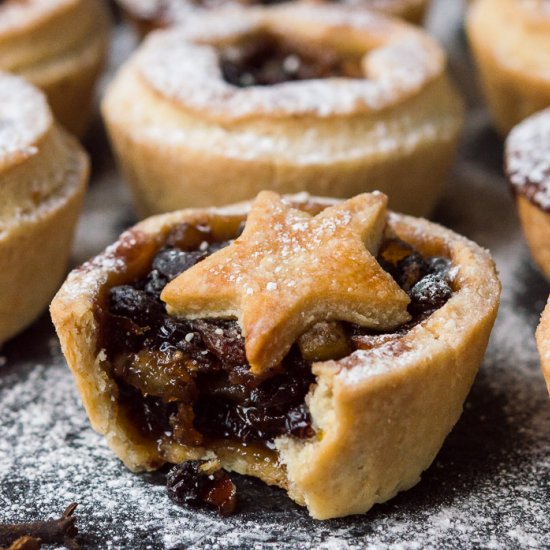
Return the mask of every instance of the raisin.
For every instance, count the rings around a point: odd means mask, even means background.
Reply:
[[[408,291],[421,279],[428,273],[429,267],[421,255],[416,252],[415,251],[398,262],[396,269],[396,279],[398,283],[403,290]]]
[[[307,439],[313,437],[315,433],[311,425],[311,418],[309,412],[304,404],[300,404],[300,405],[289,411],[286,417],[286,430],[292,435],[301,439]]]
[[[429,274],[419,281],[411,290],[409,294],[411,299],[409,306],[409,310],[412,315],[419,315],[430,311],[434,311],[443,306],[452,295],[452,290],[448,282],[443,278],[437,275]]]
[[[196,507],[204,507],[216,510],[221,515],[226,516],[232,514],[235,510],[237,502],[236,493],[236,488],[226,472],[213,462],[201,461],[187,461],[172,468],[167,475],[166,487],[170,498],[178,504]]]
[[[235,366],[242,365],[247,363],[245,352],[244,343],[240,328],[236,321],[210,321],[198,320],[193,322],[193,326],[199,333],[207,349],[222,362],[222,364],[227,370],[231,370]]]
[[[314,433],[311,427],[311,419],[306,408],[300,409],[304,402],[305,397],[314,378],[307,363],[301,360],[295,349],[284,359],[283,372],[252,387],[239,386],[239,391],[231,392],[231,381],[220,381],[213,385],[211,376],[199,381],[200,396],[195,406],[195,426],[201,433],[214,437],[233,438],[244,442],[255,441],[272,442],[276,437],[291,433],[299,437],[311,437]]]
[[[195,251],[187,252],[175,248],[167,247],[160,251],[155,257],[152,266],[153,270],[156,270],[168,280],[170,281],[206,257],[207,253],[203,251]]]
[[[163,305],[143,291],[128,285],[114,287],[110,290],[109,301],[109,309],[112,314],[129,318],[137,324],[142,326],[151,324],[151,319],[157,319],[165,313]]]

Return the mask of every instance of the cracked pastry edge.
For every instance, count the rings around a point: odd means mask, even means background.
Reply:
[[[0,273],[0,343],[4,342],[32,322],[46,307],[62,281],[64,275],[72,241],[73,232],[82,201],[88,177],[88,158],[76,141],[54,123],[42,93],[18,77],[0,73],[0,118],[11,120],[11,124],[0,129],[0,265],[4,266]]]
[[[550,48],[550,12],[547,8],[543,10],[539,0],[519,2],[515,0],[479,0],[470,4],[466,20],[467,34],[481,79],[482,87],[496,126],[500,134],[504,136],[518,123],[528,116],[550,105],[550,81],[547,70],[547,52]]]
[[[547,303],[541,315],[541,319],[536,331],[536,341],[541,363],[542,372],[545,379],[549,395],[550,395],[550,296]]]
[[[44,92],[58,121],[73,134],[82,137],[91,119],[95,85],[106,60],[110,25],[110,16],[105,0],[53,0],[49,3],[36,0],[0,6],[0,70],[9,71],[24,77]]]
[[[285,487],[294,501],[307,506],[313,518],[324,519],[366,512],[374,503],[386,501],[400,491],[411,487],[419,481],[421,472],[430,465],[451,428],[459,418],[463,403],[482,359],[498,307],[500,287],[493,262],[488,253],[475,244],[449,230],[423,220],[392,214],[389,223],[400,235],[426,253],[448,252],[456,268],[455,283],[458,289],[448,303],[401,339],[397,345],[390,343],[374,350],[357,352],[342,360],[314,364],[312,368],[319,381],[306,398],[316,428],[322,436],[301,443],[284,436],[276,440],[281,466],[273,471],[260,471],[240,456],[223,456],[222,463],[226,469],[259,477],[267,483]],[[100,366],[105,354],[96,352],[98,327],[94,312],[96,298],[111,277],[110,285],[123,280],[127,265],[115,252],[135,261],[131,252],[138,235],[153,237],[172,225],[186,221],[190,223],[207,222],[209,216],[245,214],[249,204],[245,203],[226,208],[181,211],[148,219],[126,234],[103,254],[72,272],[52,303],[51,312],[69,365],[73,372],[93,427],[107,438],[108,444],[130,469],[137,471],[155,469],[163,462],[151,446],[132,443],[116,421],[116,403],[111,400],[114,382]],[[213,452],[190,447],[186,456],[179,455],[179,459],[212,458]],[[293,200],[308,201],[302,194]],[[322,200],[322,204],[334,204],[332,200]]]

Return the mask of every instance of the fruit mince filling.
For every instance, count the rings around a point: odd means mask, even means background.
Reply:
[[[368,349],[400,337],[443,305],[452,294],[450,282],[450,261],[442,257],[424,257],[407,243],[397,239],[384,240],[377,259],[382,266],[410,296],[411,321],[389,334],[382,334],[345,322],[320,323],[299,338],[277,369],[261,380],[250,374],[240,327],[234,319],[178,319],[167,314],[159,295],[167,283],[209,255],[229,244],[231,240],[217,241],[209,227],[181,225],[172,230],[165,244],[154,256],[147,273],[127,284],[115,286],[109,290],[102,341],[111,373],[118,382],[120,403],[127,416],[148,439],[161,443],[165,441],[194,446],[206,445],[210,441],[227,440],[259,444],[271,449],[275,438],[284,435],[305,439],[315,436],[305,398],[315,380],[311,370],[311,362],[343,358],[358,349]]]
[[[363,74],[359,57],[344,56],[336,51],[329,48],[321,48],[296,42],[293,43],[264,31],[256,36],[249,37],[240,44],[222,48],[220,52],[220,68],[225,81],[237,87],[264,86],[279,84],[284,82],[327,78],[331,77],[362,78]]]

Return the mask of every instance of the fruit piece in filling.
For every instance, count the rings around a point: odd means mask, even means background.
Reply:
[[[226,472],[222,470],[218,461],[213,460],[209,461],[187,461],[172,468],[167,476],[167,490],[171,499],[178,504],[196,507],[206,507],[216,510],[219,514],[224,516],[232,514],[235,510],[237,502],[236,495],[236,488]]]

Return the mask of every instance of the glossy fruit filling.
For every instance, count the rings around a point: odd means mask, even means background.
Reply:
[[[160,443],[169,441],[191,446],[207,445],[209,441],[229,440],[244,443],[256,443],[271,449],[277,437],[285,435],[303,439],[312,438],[315,433],[304,398],[315,380],[311,372],[311,362],[343,358],[358,349],[369,349],[402,336],[446,302],[452,294],[450,279],[450,261],[441,257],[425,258],[409,245],[397,239],[387,239],[380,249],[378,261],[410,296],[411,321],[389,334],[382,334],[345,322],[320,323],[301,336],[276,370],[261,380],[250,373],[240,327],[234,319],[178,319],[167,314],[159,295],[165,285],[181,273],[231,242],[216,240],[210,227],[180,225],[173,230],[163,247],[152,258],[148,271],[136,279],[110,289],[106,308],[102,344],[107,356],[107,365],[119,386],[119,401],[128,416],[144,437]]]
[[[242,41],[239,45],[222,48],[220,55],[220,66],[224,79],[229,83],[237,87],[266,86],[278,84],[285,82],[335,77],[356,78],[362,78],[363,74],[360,64],[360,59],[345,57],[330,48],[321,48],[301,43],[290,43],[274,35],[265,32]]]

